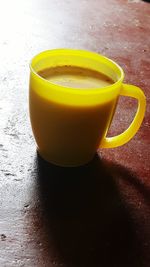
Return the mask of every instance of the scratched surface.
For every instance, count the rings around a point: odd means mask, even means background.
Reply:
[[[148,267],[150,262],[150,143],[150,111],[149,107],[150,101],[150,4],[139,0],[130,1],[120,0],[75,0],[48,0],[40,0],[12,1],[7,0],[1,1],[0,14],[0,267],[7,267],[54,267],[62,266],[69,267],[83,266],[98,267],[122,267],[127,266],[138,267]],[[37,156],[30,126],[28,110],[28,93],[29,61],[36,54],[43,50],[64,47],[86,49],[101,53],[117,61],[124,69],[126,76],[125,81],[141,87],[147,96],[147,109],[145,118],[141,128],[132,141],[122,147],[109,150],[101,150],[91,163],[83,167],[73,169],[61,168],[49,165]],[[116,113],[110,132],[111,135],[116,135],[126,129],[135,114],[136,106],[136,101],[129,98],[121,98]]]

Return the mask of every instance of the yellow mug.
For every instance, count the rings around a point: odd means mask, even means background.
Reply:
[[[101,55],[89,51],[68,49],[58,49],[45,51],[35,56],[32,60],[30,66],[30,95],[29,99],[30,105],[30,116],[33,133],[36,141],[39,153],[43,158],[51,163],[61,166],[79,166],[87,163],[92,159],[98,148],[113,148],[127,143],[137,132],[142,122],[145,113],[146,103],[145,95],[138,87],[131,85],[123,84],[124,73],[121,67],[111,60]],[[76,66],[98,71],[110,77],[115,82],[111,85],[103,88],[91,88],[89,89],[71,88],[55,84],[41,77],[38,73],[41,70],[56,66],[63,66],[65,65]],[[109,128],[115,111],[119,95],[132,97],[138,99],[138,108],[134,119],[128,129],[121,134],[114,137],[106,137]]]

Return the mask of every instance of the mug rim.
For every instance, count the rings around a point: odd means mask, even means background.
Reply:
[[[112,89],[112,87],[118,87],[122,82],[124,78],[124,73],[123,69],[119,66],[120,65],[111,59],[105,56],[95,52],[83,49],[79,49],[61,48],[56,48],[58,49],[45,50],[35,55],[31,60],[29,64],[30,70],[35,76],[46,84],[49,85],[55,89],[59,90],[65,89],[63,90],[68,91],[76,93],[82,92],[91,93],[89,92],[95,93],[99,92],[99,90],[103,91],[107,90],[107,92],[109,88]],[[64,51],[66,55],[67,54],[73,55],[73,53],[79,56],[79,55],[82,57],[88,56],[88,58],[100,60],[100,58],[104,60],[106,62],[113,64],[118,69],[120,73],[120,77],[117,80],[117,81],[110,85],[103,87],[91,88],[87,88],[87,90],[86,90],[82,88],[74,88],[67,86],[56,84],[50,81],[49,81],[38,74],[38,72],[34,69],[33,64],[34,61],[39,58],[38,62],[44,55],[54,54],[58,56],[58,53],[60,53],[60,55],[63,55]]]

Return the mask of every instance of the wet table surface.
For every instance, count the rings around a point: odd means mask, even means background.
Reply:
[[[150,91],[150,4],[139,0],[134,1],[118,0],[75,0],[55,0],[40,0],[12,1],[6,0],[1,2],[0,15],[0,109],[0,267],[7,267],[41,267],[62,266],[69,267],[80,266],[101,267],[116,266],[148,267],[150,263],[150,145],[150,111],[149,107]],[[37,156],[36,149],[30,126],[28,110],[28,99],[29,61],[36,54],[43,50],[63,47],[76,48],[91,50],[110,57],[121,65],[126,73],[125,82],[134,84],[142,88],[147,98],[147,109],[145,118],[139,131],[129,143],[119,148],[99,151],[91,163],[83,167],[77,168],[61,168],[48,164]],[[137,103],[133,99],[121,97],[110,132],[111,135],[116,135],[128,127],[136,111]]]

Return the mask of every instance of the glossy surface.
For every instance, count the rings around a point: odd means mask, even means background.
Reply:
[[[82,50],[58,49],[53,50],[47,50],[34,57],[31,64],[29,101],[30,105],[30,117],[34,135],[38,148],[39,154],[46,160],[59,166],[64,166],[71,167],[80,166],[86,164],[92,160],[99,146],[103,141],[108,130],[116,107],[118,97],[121,87],[121,82],[123,79],[123,71],[121,71],[120,67],[108,59],[98,54]],[[94,74],[100,78],[99,69],[103,71],[104,73],[118,78],[115,84],[115,81],[107,87],[99,88],[93,87],[87,88],[87,90],[79,88],[65,87],[54,83],[50,83],[47,79],[43,79],[39,72],[52,66],[68,65],[79,66],[84,68],[93,69],[85,76],[89,76],[89,82],[93,74]],[[87,84],[88,78],[83,81],[83,76],[80,75],[80,80],[82,77],[82,83]],[[99,80],[99,87],[101,79],[97,80],[97,84]]]
[[[0,56],[1,60],[0,69],[0,190],[0,267],[48,267],[101,266],[107,267],[118,266],[149,267],[150,257],[150,231],[149,227],[150,215],[150,154],[149,143],[150,129],[149,90],[150,86],[149,75],[150,64],[149,60],[150,48],[150,24],[149,20],[150,4],[142,1],[105,0],[55,1],[42,0],[10,1],[6,0],[1,4],[0,15]],[[87,49],[102,53],[116,61],[124,68],[126,76],[126,82],[135,84],[143,89],[147,97],[147,112],[141,128],[132,141],[125,146],[110,150],[101,150],[98,157],[90,165],[77,169],[70,169],[58,168],[47,164],[37,157],[29,121],[28,108],[28,82],[29,72],[28,63],[33,56],[43,50],[50,49],[57,47],[70,47]],[[136,109],[136,104],[133,99],[121,98],[111,130],[109,134],[115,135],[127,128],[133,117]]]
[[[123,85],[124,75],[123,71],[119,65],[113,61],[97,53],[93,53],[86,50],[64,49],[45,50],[33,58],[30,65],[29,101],[30,117],[33,131],[40,155],[49,162],[61,166],[73,167],[87,164],[93,157],[99,148],[114,148],[125,144],[135,135],[142,123],[145,113],[146,102],[144,93],[140,88],[132,85]],[[40,75],[45,69],[48,73],[48,68],[61,65],[65,66],[68,65],[79,66],[83,68],[91,69],[93,71],[101,72],[114,79],[115,82],[106,87],[98,88],[91,87],[86,90],[76,87],[75,91],[72,87],[65,87],[58,84],[49,82],[49,80],[45,79]],[[126,96],[132,97],[138,100],[138,105],[136,114],[132,122],[126,130],[119,135],[111,137],[106,137],[112,121],[118,102],[119,96]]]

